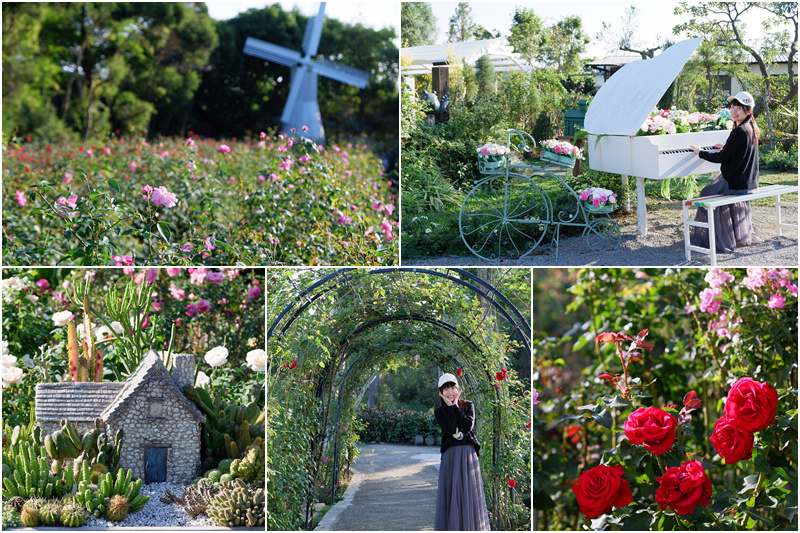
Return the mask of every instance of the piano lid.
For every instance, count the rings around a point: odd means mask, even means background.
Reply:
[[[584,128],[590,133],[597,134],[634,136],[702,40],[702,38],[694,38],[677,43],[652,59],[634,61],[622,67],[603,84],[589,106],[584,123]]]

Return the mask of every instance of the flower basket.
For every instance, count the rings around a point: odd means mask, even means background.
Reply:
[[[510,149],[504,145],[492,143],[488,143],[476,149],[479,163],[479,171],[486,174],[490,173],[494,173],[505,168]]]
[[[614,205],[609,205],[595,206],[587,202],[583,204],[585,208],[588,212],[599,214],[605,214],[613,212],[614,208]]]
[[[567,166],[571,168],[574,167],[575,159],[571,157],[562,155],[547,151],[543,151],[540,160],[555,163],[561,165]]]

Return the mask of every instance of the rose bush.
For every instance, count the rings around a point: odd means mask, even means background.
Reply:
[[[534,296],[554,301],[536,320],[543,331],[533,361],[540,404],[534,408],[533,433],[540,446],[534,448],[534,529],[737,530],[797,529],[797,270],[784,269],[714,269],[587,269],[541,273],[534,287]],[[588,519],[572,488],[583,474],[599,466],[621,466],[634,498],[632,503]],[[671,432],[667,427],[666,416],[676,421]],[[656,447],[648,446],[644,436],[655,438]],[[660,414],[655,419],[644,416],[646,411]]]

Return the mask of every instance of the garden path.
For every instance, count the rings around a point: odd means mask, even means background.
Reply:
[[[345,500],[338,503],[330,509],[316,529],[323,530],[373,531],[380,530],[411,531],[433,531],[440,453],[438,447],[385,444],[366,444],[361,447],[361,453],[352,467],[357,472],[344,496]]]

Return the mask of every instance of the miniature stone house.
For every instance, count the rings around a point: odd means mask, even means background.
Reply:
[[[95,420],[100,419],[100,425],[111,439],[119,428],[124,431],[120,460],[120,467],[132,469],[133,478],[142,478],[145,483],[160,482],[187,484],[199,473],[201,458],[201,425],[206,418],[182,392],[183,387],[194,383],[194,357],[190,354],[173,354],[173,373],[168,371],[157,354],[151,350],[132,374],[123,383],[41,383],[36,386],[35,411],[36,419],[44,435],[61,427],[60,421],[69,419],[81,432],[95,428]]]

